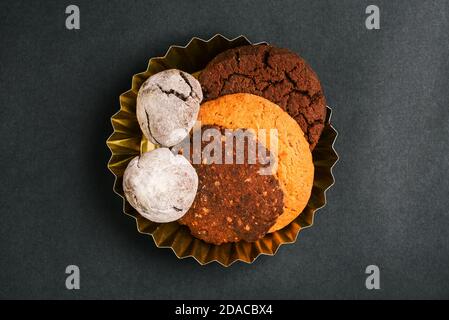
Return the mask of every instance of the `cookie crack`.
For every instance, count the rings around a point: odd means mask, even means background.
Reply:
[[[168,90],[164,90],[160,84],[156,84],[160,91],[167,95],[172,95],[185,102],[189,97],[191,95],[187,96],[181,93],[176,91],[173,89]]]
[[[298,111],[298,113],[293,117],[296,118],[300,116],[306,121],[307,125],[305,129],[306,132],[304,132],[305,136],[311,145],[313,141],[313,137],[311,137],[311,129],[317,125],[322,124],[324,124],[324,121],[320,119],[317,119],[311,122],[309,121],[308,120],[304,113],[300,111]]]
[[[267,48],[264,52],[263,54],[263,58],[262,62],[263,62],[265,68],[272,69],[269,63],[269,59],[271,55],[270,49],[268,46]]]
[[[293,89],[296,89],[298,87],[297,84],[292,78],[289,73],[290,72],[285,71],[284,73],[285,77],[286,80],[292,85]]]
[[[188,78],[185,74],[185,73],[181,71],[180,74],[181,77],[189,87],[190,89],[189,96],[197,100],[199,98]]]
[[[147,128],[149,132],[150,135],[157,144],[162,145],[155,137],[152,132],[150,124],[150,118],[148,113],[145,109],[145,111],[147,122]]]
[[[240,71],[240,54],[239,50],[236,50],[235,53],[234,59],[235,59],[237,66],[237,67]]]
[[[288,73],[291,73],[296,72],[296,71],[299,67],[298,63],[297,65],[296,63],[293,68],[291,70],[287,70]]]
[[[231,74],[223,80],[222,85],[219,92],[219,96],[221,96],[223,93],[225,87],[230,81],[233,76],[240,76],[251,81],[254,85],[256,85],[255,80],[250,76],[246,74],[240,73],[233,73]]]
[[[320,124],[324,124],[324,119],[318,119],[311,121],[309,119],[306,115],[306,109],[300,108],[298,108],[296,113],[292,116],[293,118],[302,117],[307,125],[306,126],[304,133],[309,143],[312,144],[313,142],[313,138],[311,135],[311,129],[317,125]],[[316,100],[322,96],[322,92],[320,91],[311,96],[308,92],[309,91],[305,91],[296,89],[292,90],[309,98],[309,103],[306,108],[311,108],[312,106],[316,101]]]

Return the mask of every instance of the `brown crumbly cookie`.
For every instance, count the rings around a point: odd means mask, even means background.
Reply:
[[[194,164],[199,180],[198,192],[193,204],[188,212],[178,221],[188,226],[194,236],[207,242],[218,245],[229,242],[236,242],[242,240],[250,242],[255,241],[264,236],[270,228],[275,224],[276,220],[283,210],[283,192],[275,176],[271,175],[260,175],[258,171],[262,167],[260,163],[248,164],[248,154],[245,153],[243,164],[225,164],[225,155],[223,151],[222,164],[207,163],[204,157],[201,164]],[[226,139],[223,127],[213,126],[202,126],[201,131],[212,128],[221,133],[220,142],[224,152]],[[233,154],[235,160],[236,153],[236,143],[233,143]],[[202,151],[210,141],[203,141],[201,149]],[[246,147],[250,143],[246,139],[245,143]],[[264,149],[267,155],[269,150]],[[254,135],[249,139],[255,139]]]
[[[283,201],[283,211],[268,232],[273,232],[286,226],[300,214],[308,203],[311,193],[314,177],[314,168],[311,151],[302,131],[297,122],[278,106],[266,99],[255,95],[242,93],[223,96],[217,99],[201,104],[198,120],[204,125],[215,125],[232,129],[246,128],[251,129],[266,129],[265,147],[274,155],[277,165],[273,174],[277,179],[284,194]],[[272,142],[270,136],[270,129],[276,129],[278,133],[277,149]],[[235,189],[240,193],[248,192],[240,183]],[[220,189],[218,198],[226,194],[227,189]],[[256,189],[257,183],[253,183],[249,186]]]
[[[199,79],[202,86],[205,101],[215,99],[220,96],[236,93],[249,93],[261,96],[277,104],[297,121],[310,145],[311,151],[315,147],[323,130],[326,113],[326,103],[318,77],[308,64],[296,54],[288,50],[266,45],[250,45],[227,50],[214,58],[200,74]]]

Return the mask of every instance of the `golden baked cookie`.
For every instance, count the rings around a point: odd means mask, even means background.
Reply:
[[[220,97],[202,104],[200,110],[198,119],[202,125],[213,125],[233,129],[252,129],[260,133],[259,129],[266,129],[265,145],[277,160],[274,173],[284,194],[283,201],[283,210],[277,219],[275,224],[268,231],[273,232],[286,226],[300,214],[307,204],[311,194],[314,176],[314,167],[309,145],[298,123],[277,105],[262,97],[245,93],[238,93]],[[278,138],[277,149],[270,139],[270,129],[277,129]],[[259,142],[264,143],[261,139]]]

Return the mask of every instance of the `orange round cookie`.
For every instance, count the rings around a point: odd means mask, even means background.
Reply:
[[[275,224],[270,228],[269,233],[283,228],[296,218],[303,210],[307,204],[311,194],[314,176],[314,167],[309,145],[298,123],[277,105],[266,99],[252,94],[240,93],[220,97],[202,104],[200,110],[198,119],[202,125],[215,125],[231,129],[252,129],[260,136],[262,131],[258,129],[265,129],[265,138],[258,141],[266,146],[274,156],[276,160],[276,165],[272,167],[284,194],[284,207]],[[270,139],[270,129],[277,129],[277,143]]]

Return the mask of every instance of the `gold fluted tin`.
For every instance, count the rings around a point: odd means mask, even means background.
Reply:
[[[219,34],[208,40],[194,38],[185,46],[171,46],[164,57],[150,58],[147,70],[132,77],[132,89],[120,95],[120,110],[112,116],[111,120],[114,131],[107,141],[107,145],[112,153],[108,167],[115,177],[113,190],[123,198],[123,211],[136,219],[137,228],[140,233],[151,235],[157,247],[164,248],[171,248],[178,258],[193,257],[202,265],[215,261],[224,266],[228,266],[237,261],[251,263],[260,255],[274,255],[282,244],[295,242],[300,230],[312,226],[315,212],[326,204],[326,191],[334,182],[332,168],[338,158],[333,146],[337,133],[330,123],[331,109],[327,107],[327,116],[325,126],[319,141],[313,152],[313,160],[315,168],[315,174],[312,193],[307,206],[299,216],[287,226],[273,233],[266,234],[263,238],[251,243],[243,241],[218,245],[209,244],[192,236],[188,228],[176,222],[161,224],[155,223],[145,219],[126,201],[122,186],[123,174],[130,160],[144,151],[152,150],[156,147],[143,138],[136,116],[136,99],[138,91],[141,85],[148,77],[166,69],[175,68],[193,74],[202,70],[211,59],[221,52],[234,47],[251,44],[247,37],[241,36],[230,40]]]

